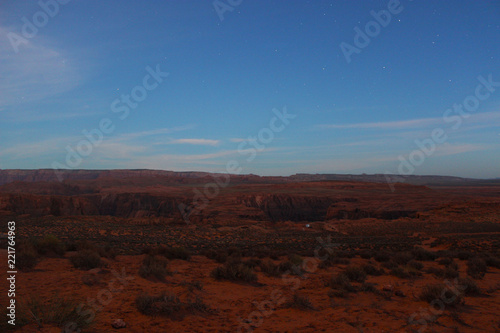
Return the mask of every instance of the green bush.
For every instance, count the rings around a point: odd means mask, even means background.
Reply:
[[[77,310],[79,303],[71,299],[60,297],[56,294],[48,299],[40,297],[36,295],[33,295],[19,305],[18,315],[16,323],[17,325],[22,326],[28,324],[35,324],[39,327],[46,325],[53,325],[61,328],[68,323],[75,323],[79,329],[89,326],[88,316],[82,316]]]
[[[480,289],[475,281],[467,277],[463,278],[458,278],[458,282],[459,290],[461,290],[465,295],[470,296],[476,296],[481,294],[481,290]]]
[[[457,258],[461,260],[467,260],[473,256],[473,253],[472,253],[468,251],[459,251],[456,255]]]
[[[15,267],[23,271],[29,270],[35,267],[39,260],[39,256],[37,252],[32,244],[26,241],[22,241],[18,243],[16,256]]]
[[[500,260],[498,257],[494,257],[494,256],[489,255],[484,258],[485,262],[488,267],[492,267],[500,269]]]
[[[426,250],[420,247],[416,247],[418,248],[413,249],[412,253],[415,259],[421,261],[433,261],[437,258],[437,254],[434,252]]]
[[[262,272],[269,276],[274,277],[280,276],[282,274],[279,269],[278,265],[274,264],[274,262],[269,259],[264,259],[259,266]]]
[[[191,258],[191,254],[186,248],[182,247],[160,247],[155,250],[154,249],[152,254],[156,254],[164,256],[169,259],[171,260],[176,259],[184,260],[188,260]]]
[[[478,257],[472,257],[474,258],[470,258],[467,262],[467,274],[472,277],[476,279],[482,279],[487,271],[487,266],[485,260],[482,259]]]
[[[358,266],[349,266],[345,269],[344,273],[348,278],[351,281],[362,283],[366,280],[367,274],[362,267]]]
[[[349,279],[345,273],[342,273],[335,275],[325,284],[333,289],[340,290],[342,290],[346,292],[353,292],[357,290],[352,286],[352,285]]]
[[[146,279],[151,278],[155,278],[161,281],[165,280],[166,275],[171,275],[167,268],[168,262],[166,258],[160,256],[150,255],[146,255],[139,270],[139,275]]]
[[[401,253],[397,253],[392,259],[396,264],[401,265],[405,265],[410,261],[413,259],[413,255],[409,252],[399,252]]]
[[[293,265],[298,266],[302,266],[303,261],[304,259],[300,256],[296,254],[290,254],[288,257],[288,261],[290,261]]]
[[[226,263],[222,266],[216,268],[211,272],[211,276],[217,280],[241,281],[242,282],[252,283],[257,282],[257,276],[252,269],[240,262],[235,261],[231,261]]]
[[[50,254],[61,256],[65,255],[65,246],[63,242],[58,238],[54,235],[50,234],[45,236],[42,239],[35,242],[35,247],[38,253],[43,255]]]
[[[421,300],[431,303],[436,302],[439,300],[443,302],[447,306],[452,307],[462,303],[463,300],[459,293],[458,296],[444,284],[436,284],[432,285],[426,285],[422,290],[419,296]]]
[[[446,257],[439,259],[438,262],[440,265],[444,265],[446,266],[450,265],[453,261],[453,259],[448,257]]]
[[[186,313],[202,312],[206,312],[210,311],[209,307],[203,302],[201,298],[197,297],[194,300],[186,302],[182,302],[176,295],[166,292],[162,292],[160,295],[154,296],[144,293],[139,294],[136,298],[136,308],[142,313],[149,316],[163,316],[181,320]]]
[[[409,266],[402,267],[404,266],[399,266],[391,270],[391,274],[400,278],[410,278],[420,276],[422,275],[422,273],[414,268],[413,268]]]
[[[221,250],[217,251],[212,249],[206,252],[205,255],[208,258],[214,260],[219,263],[224,263],[227,261],[228,257],[228,255],[226,251]]]
[[[301,310],[314,310],[314,307],[307,296],[304,296],[298,293],[294,293],[291,300],[284,304],[285,308],[293,308]]]
[[[359,256],[363,259],[369,259],[373,257],[373,251],[369,250],[363,250],[359,252]]]
[[[382,275],[385,273],[383,269],[378,269],[374,266],[370,264],[366,264],[362,266],[362,268],[367,275],[378,276]]]
[[[90,250],[81,250],[69,258],[71,262],[75,268],[84,270],[88,270],[102,266],[101,258],[97,252]]]
[[[157,296],[152,296],[146,293],[139,294],[136,298],[136,306],[138,310],[142,313],[146,315],[153,316],[172,316],[183,309],[183,305],[177,296],[169,293],[164,292]]]
[[[419,271],[423,269],[424,267],[424,265],[423,264],[419,262],[414,260],[410,260],[407,264],[407,266]]]

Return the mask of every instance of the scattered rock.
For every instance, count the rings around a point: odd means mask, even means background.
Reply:
[[[384,291],[391,291],[391,293],[394,289],[394,287],[392,285],[388,284],[389,285],[384,285],[382,289]]]
[[[123,319],[116,319],[111,323],[113,324],[111,324],[113,328],[118,329],[127,327],[126,326],[126,324]]]

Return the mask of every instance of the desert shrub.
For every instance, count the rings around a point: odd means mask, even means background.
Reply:
[[[419,271],[423,269],[424,267],[424,265],[423,264],[419,262],[414,260],[410,260],[407,264],[407,266]]]
[[[100,283],[101,279],[99,275],[95,274],[83,274],[81,278],[82,281],[85,285],[92,286],[97,284]]]
[[[413,259],[413,255],[409,252],[399,252],[401,253],[397,253],[392,259],[396,264],[400,265],[404,265],[406,264]]]
[[[328,296],[332,298],[335,297],[339,298],[343,298],[347,297],[348,293],[349,292],[343,289],[330,289],[328,293]]]
[[[480,289],[475,281],[467,277],[463,278],[458,278],[458,284],[459,288],[465,295],[470,296],[476,296],[481,294],[481,290]]]
[[[201,281],[197,280],[189,282],[184,281],[181,283],[182,285],[187,287],[190,292],[192,292],[196,289],[197,290],[203,290],[203,284]]]
[[[259,267],[262,262],[262,260],[254,258],[253,258],[243,261],[242,263],[252,269],[256,267]]]
[[[470,258],[467,262],[467,274],[472,277],[476,279],[480,279],[484,277],[484,276],[487,271],[487,267],[486,262],[482,259],[478,257],[472,257],[474,258]]]
[[[426,250],[420,247],[416,247],[418,248],[413,249],[412,253],[415,259],[415,260],[424,261],[433,261],[437,258],[437,254],[434,252]]]
[[[429,303],[433,304],[440,299],[446,306],[452,307],[462,303],[462,297],[456,294],[451,290],[444,284],[436,284],[432,285],[428,285],[424,286],[419,296],[420,299]]]
[[[303,262],[304,259],[300,256],[296,254],[291,254],[289,255],[288,256],[288,261],[290,261],[293,265],[297,266],[301,266]]]
[[[448,279],[458,278],[457,277],[459,276],[459,272],[455,269],[451,267],[446,267],[444,274],[444,277]]]
[[[360,282],[361,283],[365,281],[367,276],[367,274],[362,267],[358,266],[349,266],[345,269],[344,274],[348,277],[350,281]]]
[[[289,260],[279,263],[278,268],[278,269],[281,274],[288,273],[294,275],[299,275],[302,273],[301,268],[300,266],[296,265],[292,262]]]
[[[328,281],[327,281],[326,285],[332,288],[333,289],[339,290],[343,290],[346,292],[354,292],[355,290],[346,274],[342,273],[335,275]]]
[[[33,245],[28,242],[22,241],[18,243],[16,255],[16,260],[15,264],[16,268],[24,271],[29,270],[35,267],[39,260],[39,256]]]
[[[443,258],[439,259],[438,262],[441,265],[447,266],[451,264],[453,262],[452,258],[446,257]]]
[[[484,259],[487,266],[490,267],[499,268],[500,270],[500,258],[492,256],[493,255],[486,255]]]
[[[294,293],[291,300],[284,304],[285,308],[293,308],[303,310],[314,310],[314,308],[308,297],[300,294],[298,293]]]
[[[391,254],[385,251],[378,251],[373,258],[378,262],[386,262],[390,260],[391,258]]]
[[[360,289],[360,291],[365,292],[369,292],[378,293],[378,291],[375,284],[373,283],[364,282],[361,286]]]
[[[370,264],[366,264],[362,266],[362,268],[367,275],[378,276],[382,275],[385,273],[382,269],[378,269],[374,266]]]
[[[136,308],[142,313],[146,315],[153,316],[172,316],[182,310],[183,305],[177,296],[169,293],[164,292],[157,296],[153,296],[146,293],[139,294],[136,298]]]
[[[96,247],[97,252],[98,252],[101,257],[111,259],[115,259],[117,254],[117,252],[115,248],[110,246],[111,245],[107,244],[103,247]]]
[[[334,256],[328,256],[325,260],[321,261],[318,267],[322,269],[334,266],[335,265],[348,265],[350,262],[349,258],[339,257],[332,255]]]
[[[459,276],[459,272],[453,268],[451,267],[446,267],[445,269],[432,267],[429,267],[427,270],[428,273],[433,274],[438,277],[444,278],[451,279],[455,278]]]
[[[160,247],[157,254],[162,255],[171,260],[174,259],[188,260],[191,258],[191,254],[186,248],[182,247]]]
[[[86,250],[91,251],[98,253],[101,257],[111,259],[115,259],[115,258],[117,254],[116,249],[108,244],[107,243],[104,247],[96,245],[96,244],[88,240],[82,240],[75,242],[73,246],[71,244],[72,248],[74,246],[75,250],[78,251]]]
[[[413,268],[409,266],[402,267],[404,266],[399,266],[397,267],[392,269],[390,274],[400,278],[410,278],[420,276],[422,275],[422,273],[414,268]]]
[[[269,276],[274,277],[280,276],[281,274],[280,270],[278,269],[278,265],[274,264],[274,262],[268,259],[264,259],[266,260],[262,260],[261,264],[259,266],[262,272]]]
[[[196,297],[194,300],[188,301],[188,302],[185,306],[188,311],[191,312],[207,312],[211,311],[208,305],[204,303],[202,299],[200,297]]]
[[[363,250],[359,252],[359,256],[363,259],[369,259],[373,257],[373,251],[369,250]]]
[[[382,262],[382,267],[383,267],[390,270],[391,269],[393,269],[399,266],[395,262],[391,260],[389,261]]]
[[[50,254],[61,256],[63,256],[65,252],[65,246],[63,242],[57,237],[54,235],[50,234],[45,236],[41,239],[35,242],[35,247],[38,253],[43,255]]]
[[[90,250],[80,250],[69,258],[74,267],[78,269],[87,270],[94,268],[100,267],[102,263],[101,258],[97,252]]]
[[[468,251],[460,251],[456,253],[456,257],[461,260],[467,260],[473,256],[473,253],[472,253]]]
[[[208,258],[214,260],[219,263],[224,263],[227,261],[228,257],[228,255],[226,251],[220,250],[217,251],[212,249],[206,252],[205,255]]]
[[[450,263],[447,267],[451,268],[458,271],[459,268],[457,263],[454,261],[452,261],[451,264]]]
[[[435,267],[430,267],[426,269],[426,271],[427,273],[432,274],[438,277],[444,277],[445,271],[444,269]]]
[[[211,276],[217,280],[241,281],[242,282],[253,283],[257,281],[257,276],[252,269],[240,262],[235,261],[231,262],[228,262],[222,266],[217,267],[211,272]]]
[[[160,256],[154,255],[147,255],[143,260],[141,267],[139,269],[139,275],[146,279],[151,278],[155,278],[161,281],[165,279],[166,275],[171,275],[167,268],[168,262],[165,258]]]
[[[43,299],[36,295],[32,295],[18,306],[19,307],[16,325],[22,326],[28,324],[35,324],[40,327],[44,325],[53,325],[61,328],[68,323],[73,322],[80,328],[89,327],[88,316],[82,316],[78,311],[79,303],[69,298],[65,298],[55,295],[47,299],[44,297]]]

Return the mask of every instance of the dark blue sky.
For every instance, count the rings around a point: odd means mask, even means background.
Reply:
[[[48,4],[44,10],[37,1],[10,1],[0,6],[0,168],[150,168],[154,169],[224,171],[228,161],[237,161],[244,172],[265,175],[286,175],[300,172],[317,173],[391,173],[436,174],[475,177],[500,177],[500,86],[486,81],[500,82],[500,1],[393,0],[389,1],[142,1],[72,1],[54,6],[55,0],[41,0]],[[369,42],[346,59],[340,45],[355,47],[356,30],[368,35]],[[150,90],[144,88],[144,77],[157,69],[169,75],[145,80]],[[283,114],[284,108],[295,117],[271,123],[276,114]],[[385,12],[385,28],[375,21],[372,11],[378,13]],[[461,111],[457,107],[465,102],[471,104]],[[94,133],[94,143],[83,134]],[[25,26],[34,23],[35,33]],[[124,95],[132,95],[128,105]]]

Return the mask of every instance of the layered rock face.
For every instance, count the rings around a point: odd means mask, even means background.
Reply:
[[[417,212],[409,210],[366,210],[358,208],[349,209],[334,207],[329,207],[326,216],[326,220],[335,219],[356,220],[366,218],[371,218],[387,220],[392,220],[397,219],[403,217],[408,217],[413,218],[417,217]]]
[[[178,173],[166,171],[142,170],[122,170],[100,171],[85,170],[65,171],[66,180],[59,182],[53,170],[0,170],[0,182],[7,182],[0,186],[0,215],[9,216],[29,215],[34,216],[113,216],[127,218],[163,217],[183,221],[186,216],[179,211],[179,204],[183,204],[189,214],[190,223],[243,224],[292,221],[299,222],[370,219],[391,220],[402,218],[419,218],[424,212],[456,202],[464,202],[461,192],[443,198],[441,193],[424,186],[417,186],[406,184],[395,184],[395,192],[386,184],[364,182],[338,181],[291,182],[284,177],[261,177],[253,175],[231,176],[228,183],[218,188],[214,196],[197,198],[196,193],[206,193],[206,183],[212,190],[217,176],[213,174],[192,172]],[[494,194],[495,186],[483,195]]]
[[[327,197],[307,196],[279,194],[269,194],[267,195],[255,195],[239,197],[237,200],[246,206],[260,209],[273,221],[313,221],[324,220],[328,208],[333,200]]]
[[[20,194],[6,194],[0,195],[0,210],[12,214],[19,215],[28,214],[34,216],[43,216],[47,215],[62,216],[81,216],[104,215],[115,216],[129,218],[152,217],[180,217],[180,213],[177,207],[180,202],[178,197],[156,196],[138,193],[122,193],[120,194],[99,194],[76,196],[44,195]]]

